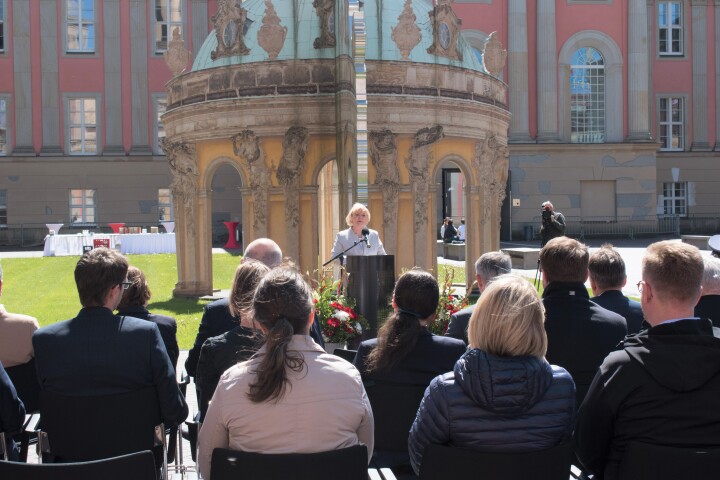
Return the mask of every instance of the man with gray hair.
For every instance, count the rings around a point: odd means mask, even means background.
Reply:
[[[475,263],[476,279],[480,293],[484,290],[489,283],[497,276],[511,272],[512,264],[510,256],[500,251],[488,252],[480,256]],[[452,315],[445,336],[451,337],[463,340],[468,344],[467,329],[470,318],[475,306],[474,304],[459,311]]]
[[[702,295],[694,310],[694,316],[702,318],[709,318],[715,327],[720,327],[720,259],[715,257],[703,257],[704,269],[702,283]]]

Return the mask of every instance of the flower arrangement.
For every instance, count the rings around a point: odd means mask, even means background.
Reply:
[[[338,280],[333,281],[332,270],[325,270],[321,268],[313,290],[313,301],[325,342],[332,343],[344,343],[362,335],[363,329],[368,328],[367,320],[354,311],[355,301],[346,295],[345,288],[346,273]]]
[[[447,330],[450,320],[451,315],[469,305],[469,295],[456,295],[455,290],[453,286],[454,272],[453,268],[446,268],[444,280],[440,283],[441,291],[435,319],[429,326],[431,332],[438,335],[443,335]],[[475,281],[467,291],[469,293],[472,289]]]

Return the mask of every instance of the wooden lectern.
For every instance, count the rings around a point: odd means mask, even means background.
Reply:
[[[348,275],[347,295],[356,300],[356,311],[366,318],[370,326],[369,330],[363,333],[362,339],[376,338],[378,328],[392,312],[391,303],[395,280],[393,255],[379,255],[375,256],[346,256],[346,271]]]

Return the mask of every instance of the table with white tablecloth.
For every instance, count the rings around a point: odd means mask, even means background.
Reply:
[[[93,247],[95,239],[109,239],[110,249],[118,249],[124,254],[176,253],[175,233],[170,234],[105,234],[87,235],[83,234],[75,235],[50,235],[45,238],[44,256],[82,256],[84,247]]]

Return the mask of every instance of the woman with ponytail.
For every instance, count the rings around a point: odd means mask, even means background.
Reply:
[[[458,359],[466,350],[465,344],[462,340],[434,335],[428,330],[428,324],[434,320],[439,300],[439,286],[434,276],[424,270],[414,269],[403,274],[397,281],[393,294],[392,305],[394,312],[379,329],[378,338],[362,342],[355,357],[354,363],[361,373],[364,381],[399,383],[426,387],[434,377],[451,370]]]
[[[201,477],[209,479],[212,451],[217,448],[266,453],[313,453],[362,444],[368,447],[368,460],[372,455],[374,426],[371,408],[358,371],[352,365],[338,357],[327,354],[308,335],[314,316],[311,289],[300,273],[291,268],[281,267],[271,271],[262,279],[255,292],[252,304],[253,319],[265,335],[265,343],[252,358],[231,368],[224,373],[215,391],[199,434],[199,462]]]

